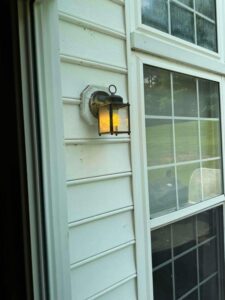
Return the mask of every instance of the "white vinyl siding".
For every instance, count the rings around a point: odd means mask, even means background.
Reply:
[[[88,0],[58,0],[58,7],[60,44],[60,62],[64,127],[66,175],[69,240],[68,244],[70,255],[72,300],[93,299],[137,299],[136,281],[134,224],[131,174],[130,139],[128,135],[99,137],[96,127],[87,125],[80,115],[80,95],[87,85],[95,85],[107,87],[111,84],[116,85],[119,94],[123,97],[125,102],[129,101],[127,77],[127,51],[125,25],[125,12],[124,1],[98,0],[94,1]]]

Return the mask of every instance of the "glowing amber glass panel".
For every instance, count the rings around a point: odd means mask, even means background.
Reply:
[[[110,114],[109,105],[103,105],[105,106],[100,106],[99,111],[99,133],[102,134],[106,133],[110,133]]]

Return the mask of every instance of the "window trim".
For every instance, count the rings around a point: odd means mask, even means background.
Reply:
[[[168,47],[171,44],[177,48],[191,52],[193,56],[197,54],[199,55],[219,62],[224,62],[225,58],[224,47],[225,40],[223,35],[224,31],[223,29],[224,25],[224,22],[222,17],[222,13],[225,9],[225,5],[222,0],[216,0],[217,27],[217,42],[218,52],[215,52],[187,41],[183,40],[182,39],[149,26],[142,23],[142,0],[136,0],[138,1],[133,1],[131,9],[132,14],[131,14],[133,21],[131,24],[131,32],[133,32],[146,35],[146,37],[150,37],[163,42],[165,47],[168,43]],[[170,55],[169,51],[167,55]]]
[[[203,71],[196,68],[192,68],[185,65],[178,64],[174,64],[174,63],[161,58],[151,57],[148,55],[138,54],[136,56],[139,71],[136,71],[135,74],[137,74],[137,80],[140,84],[139,93],[138,99],[142,99],[139,103],[139,111],[138,115],[141,119],[138,120],[140,125],[140,131],[142,131],[142,140],[140,137],[138,142],[142,145],[141,149],[142,153],[144,168],[143,175],[145,184],[144,185],[145,191],[144,193],[146,197],[145,201],[149,201],[148,191],[147,184],[148,180],[147,171],[146,139],[145,126],[145,121],[144,117],[145,113],[144,100],[144,87],[143,68],[144,64],[164,69],[175,72],[181,73],[195,77],[199,77],[204,79],[216,81],[219,83],[220,96],[221,118],[221,136],[222,158],[223,167],[222,168],[222,174],[224,174],[224,167],[225,159],[223,155],[225,147],[224,142],[224,131],[223,129],[225,125],[224,121],[223,96],[224,94],[222,90],[222,77],[218,75]],[[175,211],[163,216],[160,216],[150,220],[150,215],[148,215],[148,220],[149,226],[154,228],[166,225],[169,222],[175,221],[181,218],[186,215],[194,215],[197,211],[207,209],[212,206],[223,203],[225,200],[224,194],[208,200],[206,200],[192,206]],[[225,187],[224,178],[225,176],[223,176],[223,191]]]
[[[222,150],[223,155],[225,147],[224,131],[225,121],[224,122],[225,113],[223,105],[225,92],[225,78],[217,74],[202,70],[201,68],[188,66],[183,63],[175,63],[165,58],[161,58],[142,53],[133,52],[130,56],[130,74],[131,115],[131,124],[139,124],[139,126],[132,126],[132,133],[131,145],[132,153],[133,177],[135,226],[137,241],[137,255],[138,291],[140,299],[143,292],[138,288],[144,284],[140,281],[148,279],[148,283],[145,283],[146,293],[150,296],[145,299],[153,299],[152,265],[151,258],[151,245],[150,234],[151,230],[164,226],[189,216],[194,215],[208,209],[223,204],[225,212],[225,199],[224,194],[214,198],[200,202],[200,203],[163,216],[158,217],[154,219],[150,219],[148,190],[147,159],[146,147],[145,124],[144,89],[143,66],[146,64],[176,72],[183,73],[189,75],[219,82],[220,92],[221,114],[221,128]],[[225,158],[222,154],[222,161],[223,165],[222,169],[224,175]],[[225,186],[224,177],[223,177],[223,190]],[[144,279],[144,273],[147,277]]]
[[[40,138],[42,157],[41,163],[43,179],[43,195],[44,207],[43,212],[45,220],[45,225],[47,260],[48,300],[63,299],[72,299],[71,292],[70,269],[69,257],[68,236],[67,210],[66,203],[65,168],[64,160],[60,159],[64,157],[63,134],[63,123],[60,80],[60,64],[58,52],[59,47],[58,26],[58,13],[57,2],[54,0],[45,0],[47,1],[35,0],[33,4],[35,47],[35,57],[37,77],[37,84],[40,124]]]

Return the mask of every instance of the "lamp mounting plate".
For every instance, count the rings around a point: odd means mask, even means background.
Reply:
[[[90,102],[90,99],[92,99],[94,94],[97,92],[101,91],[103,93],[107,93],[105,94],[109,95],[109,91],[108,87],[89,85],[82,91],[81,96],[80,112],[83,119],[90,125],[96,125],[97,127],[97,121],[96,116],[94,116],[90,109],[90,105],[94,106],[92,105],[94,104]]]

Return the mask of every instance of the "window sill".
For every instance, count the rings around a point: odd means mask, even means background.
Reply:
[[[218,54],[210,53],[211,56],[202,53],[198,51],[191,50],[188,48],[180,47],[168,41],[158,38],[154,36],[150,36],[144,33],[136,32],[131,32],[131,49],[138,52],[149,54],[157,56],[188,65],[194,67],[195,67],[221,75],[225,75],[225,64],[220,61]]]

